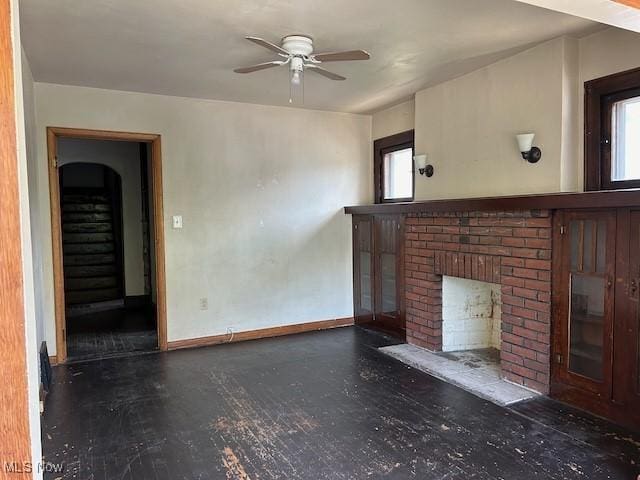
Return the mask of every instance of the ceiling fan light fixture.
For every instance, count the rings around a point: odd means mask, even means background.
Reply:
[[[301,84],[302,80],[302,71],[297,70],[293,70],[291,74],[291,83],[296,86]]]

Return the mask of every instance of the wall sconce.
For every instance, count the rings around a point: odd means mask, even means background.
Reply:
[[[426,177],[432,177],[434,173],[434,167],[431,165],[427,165],[427,155],[425,154],[414,155],[414,161],[416,166],[418,170],[421,175],[426,175]]]
[[[541,150],[537,147],[533,146],[533,142],[535,135],[534,133],[528,133],[526,134],[522,134],[516,135],[516,137],[522,157],[530,163],[536,163],[540,160],[542,155]]]

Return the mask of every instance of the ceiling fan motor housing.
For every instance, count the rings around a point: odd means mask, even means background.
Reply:
[[[291,55],[308,57],[313,51],[313,41],[311,37],[300,35],[292,35],[282,38],[282,48],[291,54]]]

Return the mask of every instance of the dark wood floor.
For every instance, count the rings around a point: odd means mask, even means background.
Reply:
[[[490,403],[381,354],[376,347],[391,343],[385,338],[354,327],[287,337],[173,352],[105,360],[55,367],[55,380],[44,417],[43,438],[45,461],[66,463],[64,479],[377,479],[635,479],[640,472],[640,436],[545,399],[506,409]]]
[[[146,352],[156,350],[158,344],[154,310],[151,306],[146,307],[142,306],[134,308],[121,308],[77,316],[70,316],[66,317],[67,329],[67,349],[69,361],[77,361],[126,355],[135,352]]]

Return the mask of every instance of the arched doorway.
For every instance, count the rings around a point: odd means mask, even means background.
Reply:
[[[124,251],[122,213],[122,178],[114,169],[107,166],[93,163],[70,163],[60,167],[61,217],[63,250],[65,305],[67,318],[101,308],[124,306]]]
[[[119,142],[88,139],[63,138],[58,141],[58,178],[64,295],[65,331],[68,359],[74,361],[102,358],[158,349],[158,339],[152,276],[153,265],[152,252],[153,234],[150,227],[151,202],[152,198],[149,186],[149,153],[146,144],[135,142]]]

